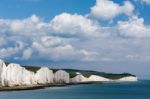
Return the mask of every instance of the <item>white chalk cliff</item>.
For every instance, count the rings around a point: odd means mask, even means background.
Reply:
[[[38,84],[49,84],[53,83],[54,75],[53,76],[53,71],[46,67],[43,67],[37,71],[35,75],[36,80]]]
[[[93,82],[124,82],[129,81],[127,82],[132,81],[138,81],[138,78],[133,76],[124,77],[119,79],[114,80],[116,79],[110,79],[100,76],[96,75],[92,75],[89,77],[85,77],[81,74],[77,73],[79,74],[75,73],[78,74],[74,77],[70,79],[70,82],[73,83],[80,83]]]
[[[78,75],[72,78],[71,78],[70,82],[75,83],[80,83],[93,82],[102,82],[102,81],[104,82],[109,81],[113,81],[107,78],[96,75],[92,75],[89,77],[88,78],[83,76],[82,74],[78,74]]]
[[[43,84],[41,85],[54,84],[61,84],[76,83],[97,82],[102,81],[102,82],[106,81],[110,82],[111,81],[117,81],[121,82],[128,81],[136,81],[138,80],[137,77],[131,76],[124,77],[119,79],[115,80],[110,79],[96,75],[92,75],[89,77],[84,77],[81,73],[77,72],[75,77],[71,78],[70,77],[69,73],[63,70],[59,70],[54,73],[53,72],[53,71],[46,67],[43,67],[41,68],[35,73],[26,69],[26,68],[21,66],[18,64],[16,64],[12,63],[7,66],[6,66],[4,61],[2,60],[0,60],[0,87],[3,86],[9,86],[7,87],[16,86],[21,86],[36,85]]]
[[[1,77],[2,75],[2,82],[1,80],[2,86],[12,86],[27,85],[31,85],[36,84],[35,77],[34,78],[34,73],[25,69],[26,68],[22,67],[18,64],[12,64],[14,63],[10,64],[3,70]]]
[[[71,81],[69,82],[74,83],[81,83],[88,82],[88,78],[85,77],[81,74],[79,74],[77,75],[69,80]]]
[[[138,81],[138,78],[137,77],[129,76],[128,77],[124,77],[117,80],[117,81],[121,81],[119,82],[124,81],[122,82],[127,81]]]
[[[0,86],[2,86],[3,80],[3,76],[2,75],[4,71],[6,68],[6,66],[3,60],[0,60]]]
[[[102,81],[106,82],[107,81],[112,81],[110,79],[103,77],[95,75],[91,75],[88,79],[89,82],[95,81],[96,82]]]
[[[54,82],[59,84],[64,83],[69,83],[69,78],[70,80],[69,73],[66,72],[62,70],[57,70],[59,71],[55,72],[54,77]]]

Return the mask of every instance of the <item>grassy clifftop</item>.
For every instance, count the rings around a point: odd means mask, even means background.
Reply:
[[[88,77],[91,75],[98,75],[106,78],[113,79],[118,79],[124,77],[131,76],[135,76],[135,75],[128,73],[115,74],[111,73],[99,72],[95,71],[81,70],[67,69],[64,70],[67,71],[70,75],[71,79],[72,78],[76,76],[76,72],[78,72],[82,74],[83,76]]]
[[[37,72],[35,71],[38,71],[41,67],[29,66],[24,66],[26,69],[35,73]]]
[[[131,76],[135,76],[135,75],[128,73],[117,74],[109,73],[101,72],[93,71],[83,70],[69,69],[61,69],[64,70],[70,74],[70,78],[72,78],[76,76],[77,74],[76,73],[78,72],[82,74],[83,76],[88,77],[91,75],[98,75],[106,78],[113,79],[118,79],[124,77]],[[24,66],[26,69],[34,72],[38,71],[40,68],[41,67],[29,66]],[[54,71],[52,72],[55,72],[59,69],[50,69]]]

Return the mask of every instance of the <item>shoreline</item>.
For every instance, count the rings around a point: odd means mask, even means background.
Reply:
[[[24,85],[25,86],[20,86],[6,87],[0,87],[0,92],[7,91],[19,91],[26,90],[30,90],[43,89],[49,87],[60,87],[67,86],[67,84],[54,84],[56,85],[48,84],[44,85],[40,84],[42,85],[32,85],[28,86]]]
[[[6,87],[0,87],[0,92],[9,91],[17,91],[30,90],[43,89],[51,87],[61,87],[73,85],[87,84],[102,84],[105,82],[83,82],[81,83],[75,83],[61,84],[47,84],[43,85],[45,84],[41,85],[43,84],[36,85],[32,85],[28,86],[24,85],[25,86],[20,86]]]
[[[91,84],[102,84],[117,83],[125,83],[123,82],[115,82],[111,81],[113,82],[107,82],[98,81],[94,82],[89,82],[75,83],[61,84],[46,84],[32,85],[28,86],[24,85],[25,86],[20,86],[6,87],[0,87],[0,92],[9,91],[17,91],[30,90],[43,89],[53,87],[63,87],[72,85],[76,85]]]

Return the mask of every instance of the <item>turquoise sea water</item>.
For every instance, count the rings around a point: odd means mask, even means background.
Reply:
[[[56,87],[43,89],[37,90],[20,91],[4,92],[0,92],[0,99],[150,99],[150,81],[138,81],[140,82],[126,83],[106,84],[93,84],[79,85],[75,85],[63,87]]]

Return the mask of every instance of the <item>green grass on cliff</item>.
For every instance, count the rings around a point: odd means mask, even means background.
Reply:
[[[67,69],[64,70],[67,71],[70,75],[71,79],[72,78],[76,76],[76,72],[78,72],[82,74],[83,76],[88,77],[92,75],[98,75],[106,78],[113,79],[118,79],[123,77],[132,76],[136,76],[128,73],[116,74],[111,73],[99,72],[95,71],[81,70]]]
[[[83,70],[69,69],[61,69],[64,70],[69,73],[70,77],[71,78],[75,77],[77,75],[76,72],[78,72],[82,74],[83,76],[88,77],[91,75],[98,75],[106,78],[113,79],[118,79],[123,77],[132,76],[136,76],[129,73],[116,74],[110,73],[101,72],[93,71]],[[36,70],[37,72],[40,68],[41,67],[30,66],[24,66],[26,69],[32,71],[36,73]],[[58,69],[50,69],[53,70],[54,74]]]
[[[35,73],[42,67],[29,66],[24,66],[26,69]]]

